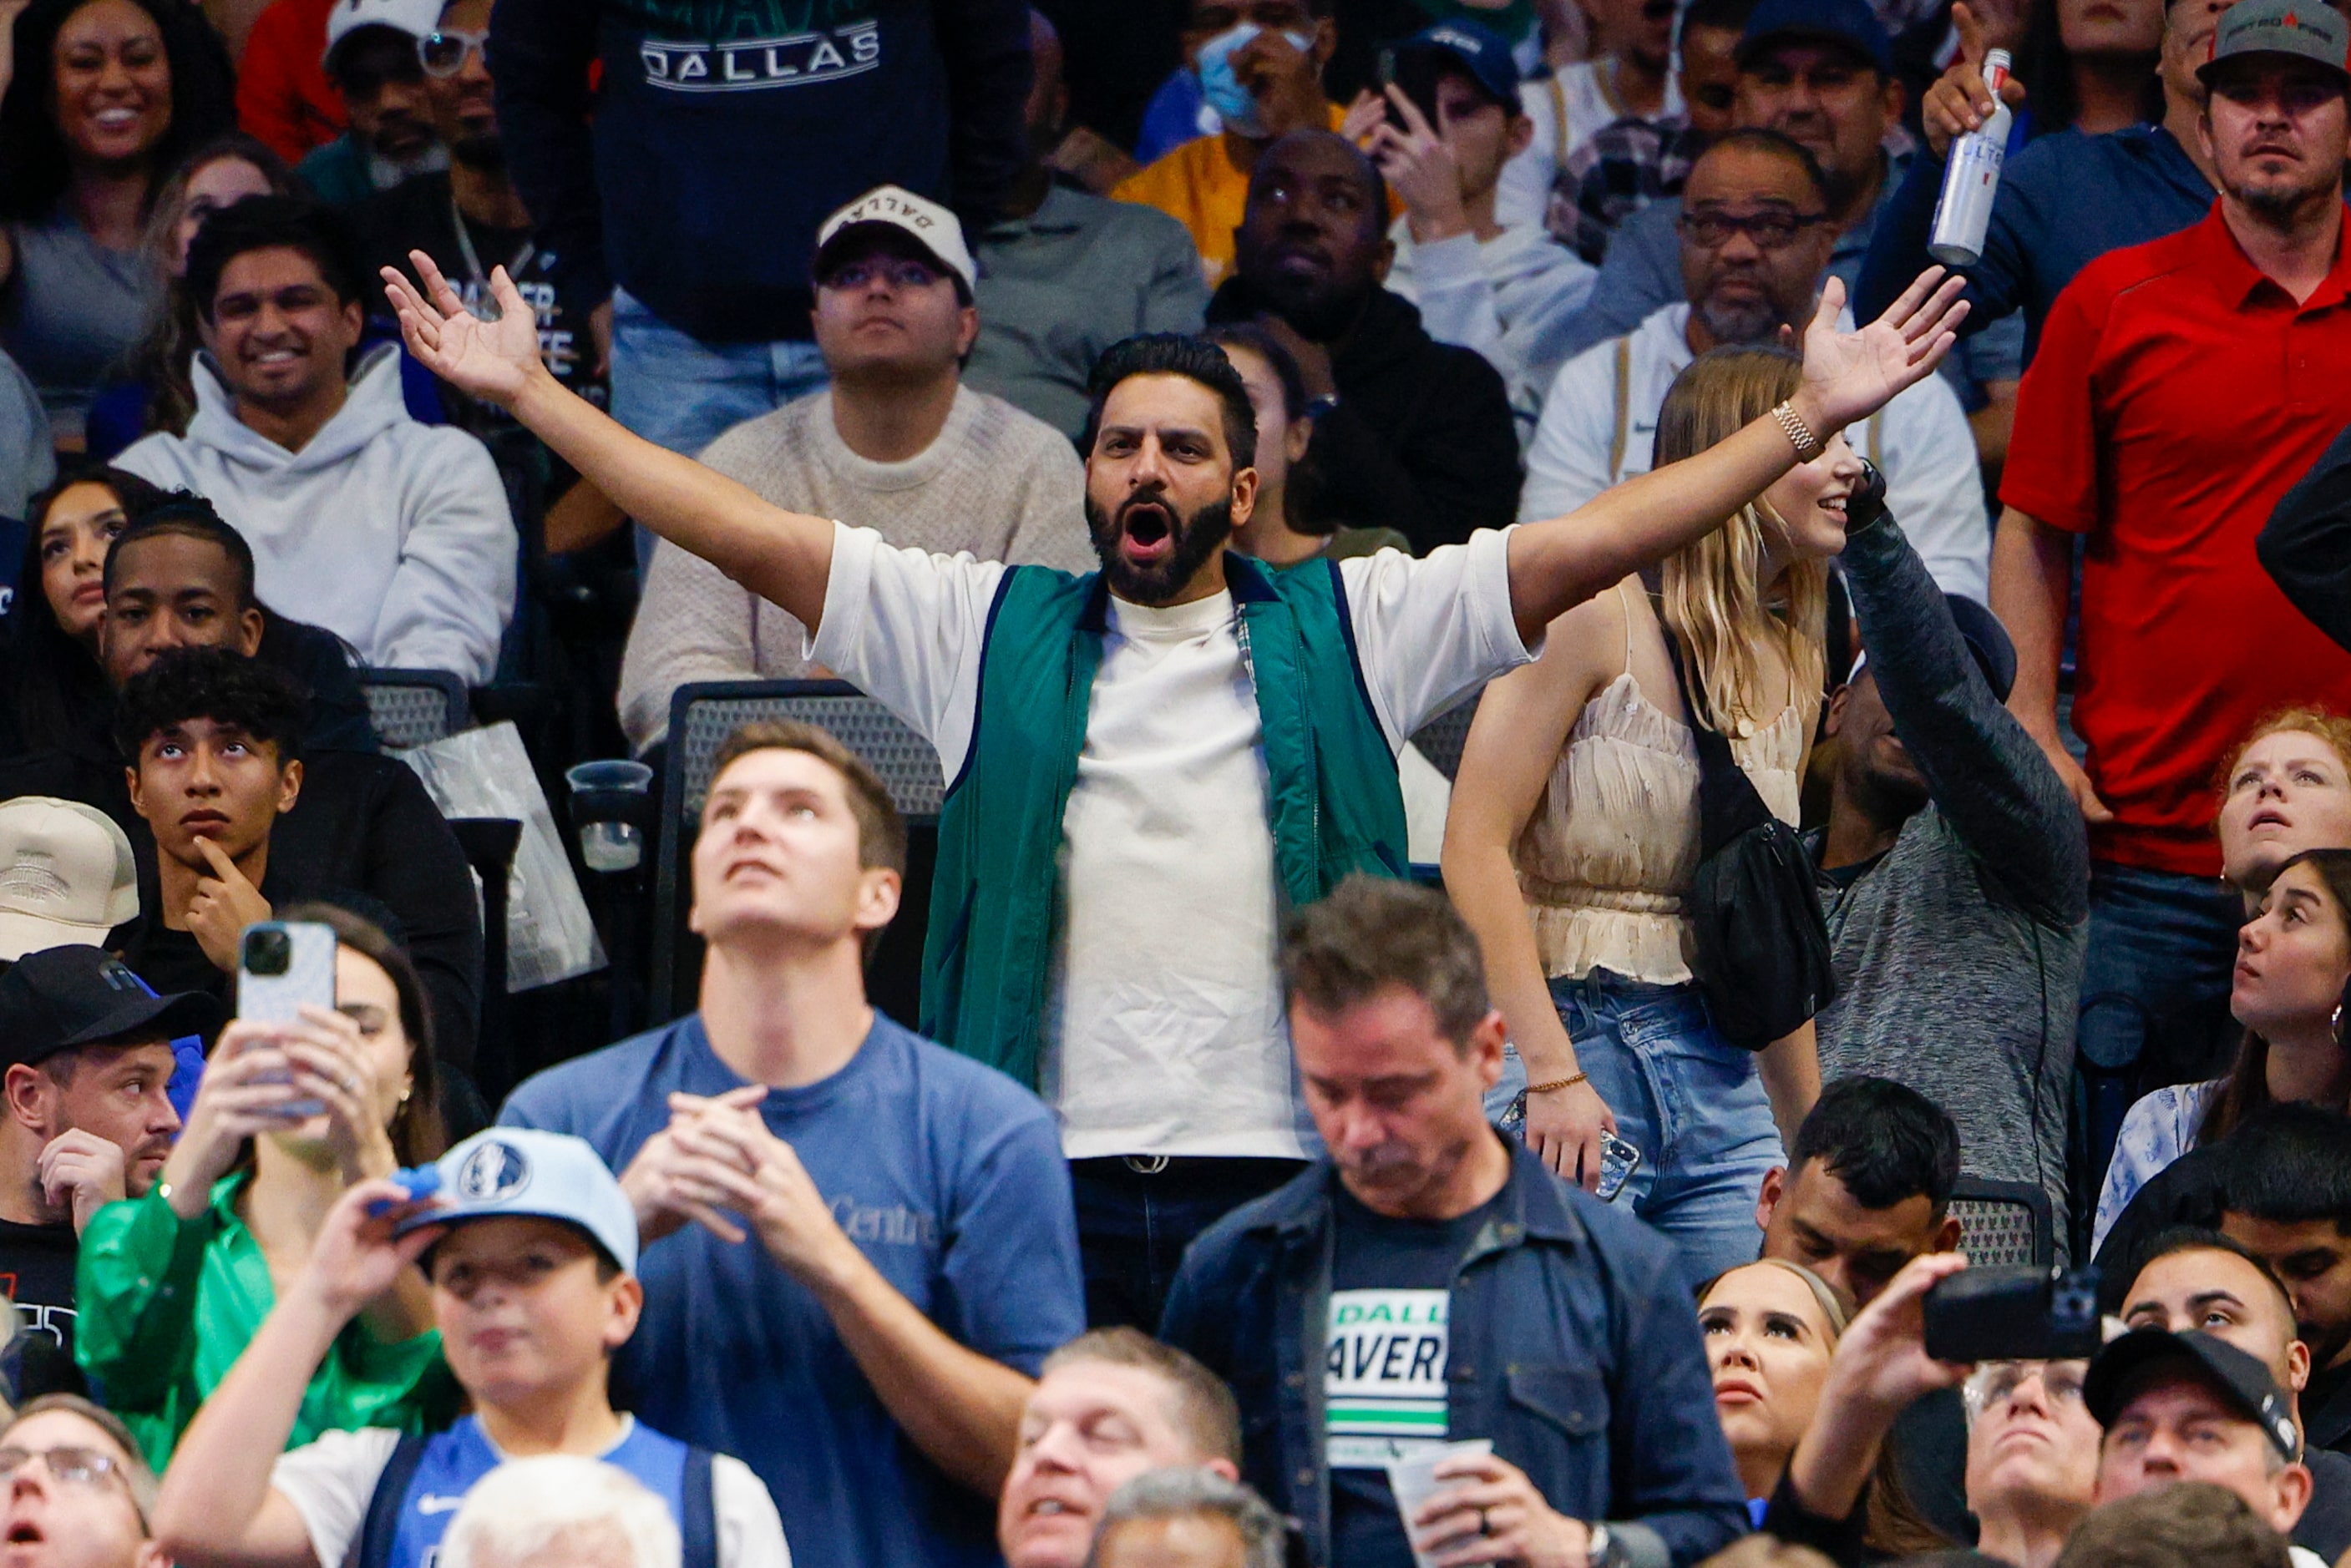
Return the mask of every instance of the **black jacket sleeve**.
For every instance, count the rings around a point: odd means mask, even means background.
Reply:
[[[974,235],[1000,212],[1003,196],[1024,166],[1027,155],[1026,105],[1031,83],[1029,8],[1023,0],[939,0],[936,15],[939,48],[946,68],[950,111],[949,151],[954,205]]]
[[[1935,805],[1970,849],[2028,915],[2047,924],[2068,928],[2087,917],[2087,834],[2077,806],[2036,743],[1994,695],[1952,621],[1943,595],[1890,514],[1881,508],[1876,518],[1851,531],[1842,561],[1877,687],[1899,738],[1925,776]]]
[[[537,243],[558,258],[554,281],[559,290],[585,301],[601,302],[613,286],[603,250],[590,119],[590,67],[596,56],[601,5],[594,0],[506,0],[493,11],[490,30],[496,69],[496,112],[513,180],[536,223]]]
[[[1787,1544],[1813,1548],[1841,1568],[1861,1568],[1865,1561],[1869,1491],[1866,1486],[1852,1512],[1843,1519],[1832,1519],[1811,1512],[1797,1494],[1789,1477],[1784,1472],[1766,1507],[1761,1530]]]
[[[2255,542],[2258,558],[2292,604],[2336,643],[2351,649],[2351,428],[2346,428],[2305,476],[2283,497]]]
[[[402,938],[427,991],[438,1058],[470,1073],[475,1047],[483,977],[483,935],[471,869],[455,836],[413,771],[395,759],[353,758],[379,776],[370,798],[356,868],[358,888],[387,908],[399,922]]]

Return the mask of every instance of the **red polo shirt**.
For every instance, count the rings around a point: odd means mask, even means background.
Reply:
[[[2314,702],[2351,713],[2351,659],[2290,606],[2256,561],[2253,540],[2277,502],[2351,420],[2351,253],[2340,248],[2331,275],[2301,306],[2251,264],[2216,204],[2201,223],[2173,235],[2104,255],[2084,269],[2056,300],[2021,391],[2000,499],[2045,524],[2085,535],[2074,725],[2088,744],[2088,774],[2118,821],[2092,834],[2096,858],[2190,875],[2218,875],[2215,782],[2228,749],[2263,714],[2287,703]]]

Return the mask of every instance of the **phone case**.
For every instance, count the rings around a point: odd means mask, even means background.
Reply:
[[[237,979],[237,1017],[266,1023],[297,1020],[300,1007],[307,1004],[330,1010],[335,1006],[337,936],[329,926],[308,922],[256,922],[239,943],[240,965]],[[273,927],[287,933],[290,946],[290,961],[284,974],[258,974],[245,967],[246,945],[252,932]]]

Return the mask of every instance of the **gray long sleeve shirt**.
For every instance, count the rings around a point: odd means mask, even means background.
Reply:
[[[2087,837],[2076,805],[2034,742],[1993,695],[1953,624],[1939,591],[1889,514],[1854,532],[1841,558],[1880,693],[1900,739],[1928,782],[1931,802],[1904,825],[1893,847],[1874,862],[1820,877],[1840,993],[1817,1019],[1823,1079],[1865,1073],[1895,1078],[1917,1089],[1950,1113],[1961,1134],[1964,1170],[1989,1179],[2042,1184],[2060,1218],[2064,1214],[2066,1108],[2087,918]]]

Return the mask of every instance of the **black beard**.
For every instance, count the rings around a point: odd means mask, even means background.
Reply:
[[[1084,504],[1089,530],[1106,583],[1117,597],[1144,606],[1162,606],[1174,600],[1211,557],[1224,547],[1232,534],[1230,494],[1174,522],[1175,543],[1167,557],[1156,566],[1140,569],[1128,564],[1118,547],[1123,532],[1123,514],[1139,500],[1155,500],[1172,514],[1176,511],[1163,493],[1145,493],[1123,501],[1117,514],[1105,512],[1088,495]]]
[[[481,173],[498,173],[506,171],[507,161],[501,135],[494,131],[485,134],[463,137],[452,142],[449,149],[452,159]]]

